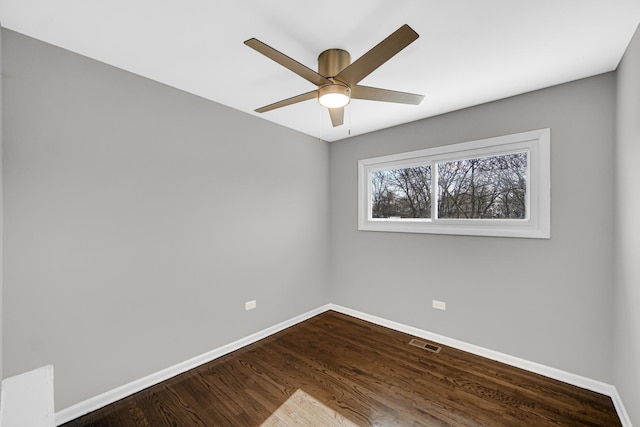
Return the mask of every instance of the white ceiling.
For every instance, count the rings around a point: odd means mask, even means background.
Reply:
[[[640,0],[365,0],[308,2],[299,0],[0,0],[0,22],[7,28],[322,139],[332,141],[610,71],[615,69],[640,21]],[[410,25],[421,37],[363,80],[361,84],[400,91],[424,94],[425,98],[419,106],[355,100],[345,109],[345,125],[333,128],[326,110],[313,100],[261,114],[255,113],[254,109],[316,88],[312,84],[243,44],[244,40],[254,37],[315,70],[319,53],[328,48],[340,48],[351,52],[352,62],[405,23]]]

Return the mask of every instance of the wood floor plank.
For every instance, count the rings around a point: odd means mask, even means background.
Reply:
[[[281,425],[291,422],[308,423],[308,418],[294,411],[296,402],[327,419],[339,420],[335,425],[384,426],[621,426],[610,398],[520,369],[441,345],[441,352],[435,353],[409,345],[412,336],[338,313],[329,311],[183,374],[66,424],[65,427],[85,427],[244,426]]]

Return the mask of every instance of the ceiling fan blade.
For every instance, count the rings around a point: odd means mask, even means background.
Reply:
[[[318,86],[332,83],[332,82],[315,71],[287,56],[273,48],[254,38],[248,39],[244,43],[248,46],[259,52],[288,69],[292,71],[310,82]]]
[[[405,24],[346,68],[339,73],[335,78],[351,86],[355,85],[376,69],[418,38],[419,36],[412,28]]]
[[[344,122],[344,107],[340,107],[342,108],[330,108],[328,109],[333,127],[341,126]]]
[[[358,99],[378,101],[407,104],[418,105],[423,100],[424,95],[401,92],[378,88],[357,85],[352,87],[351,92],[351,98]]]
[[[277,102],[254,110],[259,113],[263,113],[269,111],[286,106],[304,101],[311,99],[317,98],[317,90],[308,92],[283,100]]]

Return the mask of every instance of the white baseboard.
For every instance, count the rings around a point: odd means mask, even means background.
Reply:
[[[631,420],[625,408],[621,398],[615,386],[611,386],[613,390],[611,395],[609,394],[612,400],[623,427],[632,427]]]
[[[327,304],[239,340],[183,362],[114,389],[64,409],[56,413],[55,421],[58,426],[93,411],[208,362],[246,346],[326,311],[331,310],[395,330],[426,339],[535,373],[611,397],[623,427],[633,427],[616,388],[612,385],[530,361],[406,325],[344,307],[336,304]]]
[[[115,402],[142,390],[157,384],[206,363],[274,334],[287,328],[329,310],[329,305],[325,305],[255,333],[251,335],[203,354],[126,384],[56,412],[55,417],[56,426],[58,426]]]

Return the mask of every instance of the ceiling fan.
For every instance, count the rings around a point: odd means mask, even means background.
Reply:
[[[311,99],[317,98],[319,103],[328,108],[333,127],[342,125],[344,121],[344,107],[353,99],[380,101],[418,105],[425,96],[414,94],[358,85],[358,83],[380,66],[417,39],[419,36],[412,28],[405,24],[381,42],[352,63],[348,52],[341,49],[329,49],[322,52],[318,58],[318,73],[258,40],[254,38],[247,40],[245,44],[292,71],[317,86],[317,89],[258,108],[254,111],[261,113]]]

